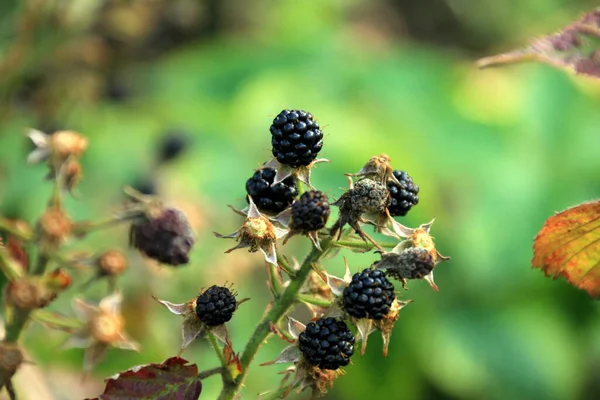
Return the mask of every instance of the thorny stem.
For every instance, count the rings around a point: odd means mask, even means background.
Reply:
[[[292,278],[296,275],[297,271],[294,270],[290,265],[286,258],[278,252],[277,253],[277,261],[279,266],[282,270],[286,272],[290,278]]]
[[[222,376],[224,387],[230,386],[234,380],[227,366],[227,362],[224,356],[223,352],[220,347],[218,341],[216,337],[213,333],[209,331],[207,335],[208,340],[215,351],[221,365],[221,369],[220,372]]]
[[[351,248],[364,250],[365,252],[372,250],[376,248],[372,243],[368,242],[361,241],[343,240],[339,240],[332,244],[337,247]],[[380,247],[392,249],[399,243],[379,243]]]
[[[199,372],[197,376],[198,379],[202,380],[214,375],[219,374],[223,374],[224,367],[216,367],[211,369],[204,371]]]
[[[321,307],[328,307],[331,305],[332,301],[327,299],[322,299],[314,296],[301,294],[297,297],[299,301],[309,304],[315,305]]]
[[[313,247],[311,251],[304,260],[300,268],[285,290],[269,311],[262,319],[256,327],[241,356],[241,372],[234,382],[232,386],[224,386],[219,398],[219,400],[230,400],[234,399],[242,384],[247,374],[250,365],[259,349],[269,334],[271,324],[276,324],[293,304],[297,299],[298,294],[313,267],[327,252],[331,248],[333,239],[332,237],[327,237],[321,244],[322,251]]]

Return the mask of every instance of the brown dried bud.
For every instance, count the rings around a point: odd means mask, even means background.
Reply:
[[[380,154],[380,155],[372,157],[355,176],[364,178],[368,178],[381,183],[385,184],[389,180],[395,180],[393,173],[393,169],[391,165],[391,158],[386,154]]]
[[[70,156],[78,157],[87,149],[88,145],[87,139],[77,132],[71,131],[59,131],[50,136],[50,146],[53,156],[61,160],[65,160]]]
[[[16,345],[12,344],[2,343],[0,346],[0,387],[5,385],[11,378],[17,370],[23,361],[23,355],[20,349]]]
[[[107,344],[111,344],[120,340],[123,331],[124,325],[123,317],[119,314],[113,314],[99,310],[90,320],[88,325],[90,334],[91,337],[101,343]]]
[[[83,173],[81,165],[76,159],[71,158],[63,165],[64,182],[66,189],[71,192],[77,185],[80,181],[83,176]]]
[[[23,277],[8,284],[7,289],[9,303],[20,309],[29,310],[46,306],[55,296],[41,283],[39,279],[30,277]]]
[[[40,220],[40,226],[42,235],[48,242],[56,244],[62,242],[70,235],[73,225],[69,217],[65,214],[63,210],[59,208],[50,208],[45,211]]]
[[[265,245],[269,245],[276,241],[276,234],[272,223],[264,216],[260,216],[255,218],[247,218],[243,225],[241,226],[240,233],[241,241],[246,240],[249,244],[250,252],[255,252]]]
[[[120,274],[126,269],[128,265],[128,260],[121,251],[115,250],[110,250],[101,254],[98,259],[97,264],[100,274],[104,276],[115,276]]]

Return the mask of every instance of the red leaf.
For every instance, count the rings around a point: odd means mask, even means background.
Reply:
[[[135,367],[130,370],[121,373],[107,381],[105,391],[98,399],[103,400],[148,399],[165,400],[169,399],[176,400],[196,400],[200,395],[202,387],[201,381],[197,378],[198,372],[196,364],[186,365],[188,361],[178,357],[171,357],[161,364],[151,364]]]
[[[532,41],[528,47],[481,59],[477,62],[480,68],[525,61],[537,61],[552,65],[556,67],[572,69],[577,73],[600,78],[600,8],[584,14],[581,18],[554,34],[541,37]]]
[[[585,290],[594,298],[600,297],[600,199],[568,209],[553,216],[548,219],[534,240],[534,256],[532,262],[533,268],[541,268],[547,276],[556,277],[563,276],[575,287]]]

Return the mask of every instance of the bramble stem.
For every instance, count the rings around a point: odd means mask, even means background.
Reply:
[[[376,248],[372,243],[368,242],[360,241],[344,240],[337,240],[333,245],[337,247],[349,248],[358,249],[364,250],[366,252],[372,250]],[[380,247],[392,249],[399,243],[379,243]]]
[[[215,351],[221,365],[220,374],[221,372],[224,387],[231,386],[234,380],[227,366],[227,362],[216,337],[213,333],[209,331],[206,336],[211,345]]]
[[[332,246],[333,238],[328,236],[321,244],[322,251],[313,247],[311,251],[304,260],[300,268],[279,299],[276,300],[272,307],[257,325],[241,356],[241,360],[242,371],[231,386],[224,386],[219,398],[219,400],[230,400],[234,399],[242,384],[247,374],[250,365],[259,349],[262,345],[269,334],[271,333],[270,328],[271,324],[276,324],[284,315],[297,299],[298,294],[313,267],[327,252]]]
[[[219,374],[223,374],[224,367],[217,367],[208,370],[199,372],[197,376],[198,379],[202,380],[214,375]]]
[[[332,301],[327,299],[322,299],[314,296],[301,294],[297,296],[298,300],[305,303],[314,305],[322,307],[327,307],[331,306]]]

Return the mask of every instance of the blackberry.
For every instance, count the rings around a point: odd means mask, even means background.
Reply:
[[[344,322],[329,317],[327,318],[322,318],[308,324],[303,332],[299,336],[299,347],[304,357],[310,364],[326,370],[335,370],[342,366],[347,366],[354,351],[355,338]]]
[[[305,233],[321,230],[325,226],[331,210],[329,205],[328,198],[323,192],[312,190],[304,193],[297,201],[292,204],[292,214],[290,226],[292,230]]]
[[[283,110],[276,116],[270,128],[272,136],[272,154],[282,164],[297,168],[301,166],[308,166],[316,157],[323,145],[323,134],[319,127],[318,123],[314,120],[312,114],[301,110]]]
[[[170,130],[165,132],[158,145],[158,159],[160,163],[165,163],[175,159],[188,147],[189,142],[189,138],[185,131],[178,130]]]
[[[394,170],[393,174],[400,184],[390,180],[387,185],[391,198],[391,202],[388,208],[390,215],[395,216],[405,216],[412,207],[418,204],[419,200],[418,194],[419,192],[419,187],[415,184],[410,176],[404,171]]]
[[[359,318],[369,318],[375,320],[380,320],[387,315],[395,298],[394,287],[392,283],[386,278],[384,272],[380,270],[372,270],[368,268],[361,272],[354,274],[350,283],[344,290],[343,295],[343,304],[344,308],[352,317]]]
[[[187,219],[183,213],[178,210],[170,208],[165,208],[158,216],[134,222],[130,228],[130,241],[131,245],[139,250],[147,256],[164,264],[174,265],[187,264],[189,261],[189,253],[194,243],[194,237]]]
[[[200,320],[209,326],[216,326],[221,325],[230,320],[237,306],[235,297],[228,288],[219,286],[213,285],[201,294],[196,300],[195,312]]]
[[[246,191],[252,198],[259,210],[265,212],[278,213],[284,210],[293,203],[294,199],[298,194],[296,185],[293,177],[289,177],[274,185],[272,184],[276,175],[276,170],[269,168],[263,168],[256,171],[252,177],[247,180],[246,185]]]

